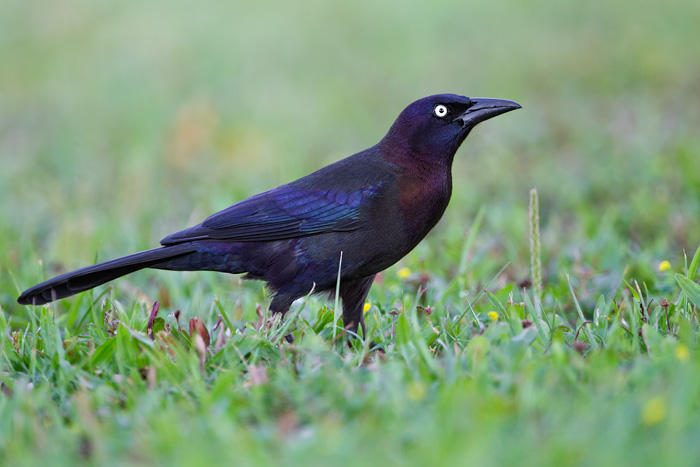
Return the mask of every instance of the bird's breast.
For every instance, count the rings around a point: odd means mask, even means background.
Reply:
[[[448,173],[422,177],[404,177],[399,180],[399,211],[404,224],[404,228],[409,237],[417,244],[437,223],[442,216],[450,200],[452,184]]]
[[[358,222],[359,228],[347,231],[339,231],[301,239],[296,247],[300,250],[299,263],[304,264],[312,264],[317,268],[321,265],[329,271],[337,271],[341,251],[343,256],[342,263],[343,277],[350,279],[364,277],[381,271],[394,264],[412,250],[436,224],[444,212],[450,197],[451,186],[447,177],[419,177],[397,176],[389,183],[385,183],[363,204]]]

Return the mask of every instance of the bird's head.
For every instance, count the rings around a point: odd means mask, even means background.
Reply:
[[[410,157],[419,157],[423,159],[451,162],[457,150],[474,126],[481,122],[509,111],[521,108],[519,104],[507,100],[484,98],[471,98],[450,94],[440,94],[427,97],[414,102],[402,111],[380,144],[385,145],[390,152],[410,153]]]

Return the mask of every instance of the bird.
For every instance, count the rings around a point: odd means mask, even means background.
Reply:
[[[199,224],[166,236],[158,247],[85,267],[58,276],[25,290],[16,301],[23,305],[40,305],[79,293],[144,268],[181,271],[216,271],[233,274],[245,274],[242,278],[264,281],[271,292],[270,313],[285,316],[295,300],[312,293],[337,293],[342,301],[343,327],[358,336],[359,326],[367,336],[362,309],[375,276],[407,255],[436,225],[447,208],[453,188],[452,165],[456,152],[474,127],[486,120],[522,107],[515,102],[501,99],[473,98],[452,94],[437,94],[414,101],[401,112],[386,134],[376,145],[324,167],[300,179],[242,200],[210,216]]]

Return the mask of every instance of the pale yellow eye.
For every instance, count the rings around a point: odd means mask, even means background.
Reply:
[[[434,108],[434,113],[437,117],[442,118],[446,116],[448,112],[447,106],[440,104]]]

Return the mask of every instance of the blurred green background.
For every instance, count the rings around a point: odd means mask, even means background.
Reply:
[[[501,262],[510,261],[513,281],[527,277],[528,251],[526,220],[528,189],[537,187],[540,195],[544,259],[548,277],[558,276],[563,262],[585,259],[589,248],[606,250],[595,269],[640,262],[639,275],[649,274],[657,260],[681,260],[683,250],[694,250],[700,239],[700,3],[696,1],[520,2],[498,0],[487,2],[207,2],[3,2],[0,8],[0,211],[2,307],[19,314],[13,300],[19,290],[52,273],[155,245],[160,238],[240,199],[291,180],[377,142],[404,106],[425,95],[444,92],[511,99],[523,104],[523,110],[482,125],[470,137],[456,158],[454,200],[431,241],[438,245],[453,232],[467,228],[480,208],[486,209],[482,235]]]

